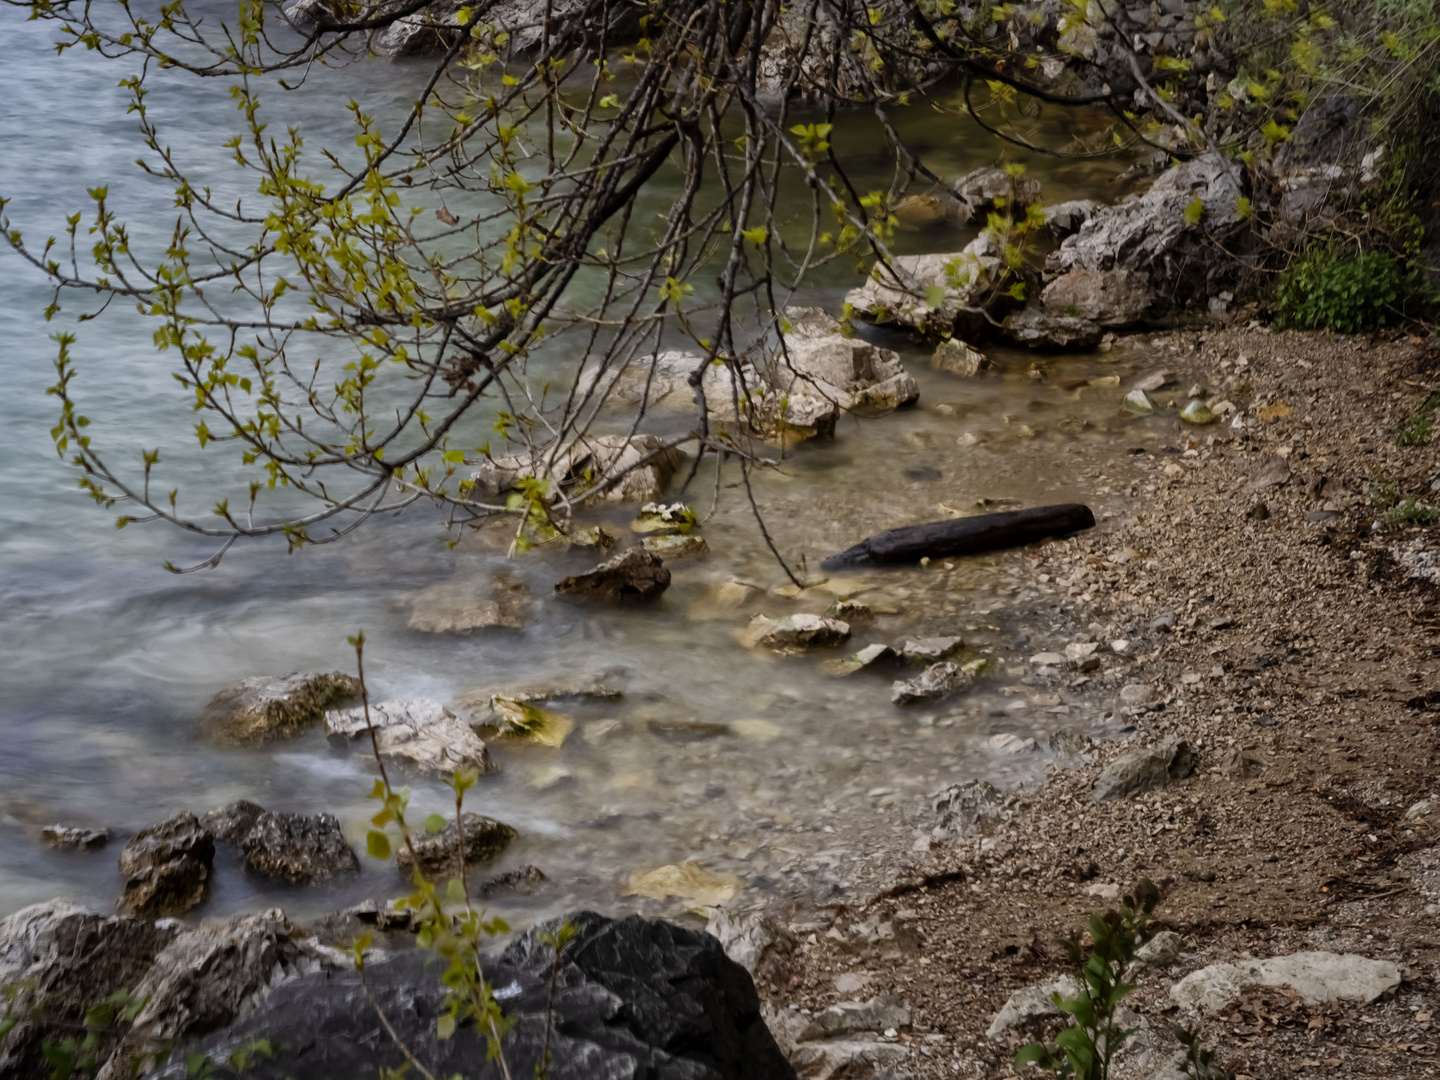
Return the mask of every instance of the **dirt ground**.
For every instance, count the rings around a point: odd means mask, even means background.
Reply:
[[[1009,1077],[1014,1050],[1034,1032],[1019,1027],[989,1041],[985,1031],[1011,993],[1067,970],[1065,941],[1140,877],[1161,888],[1157,926],[1179,932],[1184,948],[1173,965],[1145,970],[1130,1004],[1157,1032],[1155,1062],[1179,1047],[1167,1033],[1178,1022],[1194,1027],[1225,1069],[1241,1078],[1440,1076],[1440,813],[1406,819],[1407,808],[1440,792],[1440,586],[1411,574],[1435,569],[1440,530],[1386,522],[1386,508],[1411,496],[1440,503],[1440,460],[1414,410],[1440,383],[1440,358],[1413,337],[1372,339],[1235,329],[1154,335],[1148,343],[1236,406],[1240,417],[1197,429],[1174,424],[1174,441],[1131,449],[1147,478],[1130,491],[1142,512],[1098,530],[1026,553],[1038,579],[1062,584],[1059,625],[1091,628],[1101,666],[1052,676],[1063,698],[1105,703],[1124,739],[1086,745],[1041,788],[1021,792],[972,836],[937,834],[928,851],[915,850],[889,890],[861,903],[793,916],[794,949],[762,963],[757,980],[771,1010],[793,1015],[889,992],[913,1006],[910,1029],[879,1037],[898,1052],[876,1075]],[[1220,1015],[1190,1014],[1169,1000],[1170,985],[1206,964],[1324,949],[1395,961],[1407,970],[1400,990],[1370,1005],[1353,1002],[1308,1006],[1288,989],[1252,987]],[[1192,776],[1116,803],[1095,803],[1090,792],[1101,769],[1116,757],[1168,737],[1183,739],[1197,758]],[[1184,385],[1151,394],[1161,409],[1187,401]],[[1160,1075],[1144,1060],[1131,1060],[1126,1075]],[[1060,639],[1029,643],[1034,652],[1065,649]],[[874,1066],[857,1062],[846,1075],[869,1075]]]

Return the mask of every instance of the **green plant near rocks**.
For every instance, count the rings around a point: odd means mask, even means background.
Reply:
[[[1071,999],[1054,993],[1054,1004],[1071,1018],[1071,1025],[1060,1032],[1050,1044],[1032,1043],[1021,1048],[1013,1060],[1016,1071],[1033,1064],[1059,1080],[1108,1080],[1114,1055],[1135,1031],[1122,1026],[1119,1011],[1121,1003],[1136,987],[1126,977],[1134,971],[1139,947],[1151,936],[1147,930],[1160,896],[1157,887],[1147,879],[1140,880],[1132,894],[1122,897],[1120,910],[1092,915],[1088,923],[1089,950],[1078,939],[1067,942],[1068,953],[1080,976],[1081,992]],[[1174,1032],[1187,1049],[1184,1074],[1197,1080],[1209,1080],[1226,1075],[1213,1066],[1214,1051],[1205,1051],[1194,1034],[1178,1027]]]
[[[1429,395],[1421,401],[1399,426],[1396,430],[1396,445],[1402,447],[1422,446],[1429,442],[1433,429],[1433,420],[1436,409],[1440,409],[1440,391]]]
[[[1123,898],[1120,910],[1090,916],[1090,951],[1088,957],[1080,941],[1066,941],[1071,962],[1080,969],[1081,993],[1070,999],[1055,993],[1055,1006],[1072,1018],[1071,1026],[1059,1033],[1053,1044],[1031,1043],[1014,1056],[1016,1070],[1033,1064],[1065,1080],[1103,1080],[1110,1075],[1110,1061],[1131,1032],[1121,1027],[1116,1013],[1136,984],[1125,981],[1125,973],[1133,961],[1160,893],[1147,879],[1135,889],[1135,895]]]
[[[1329,243],[1308,247],[1283,275],[1278,286],[1276,328],[1283,329],[1329,330],[1349,334],[1370,330],[1407,317],[1417,316],[1435,300],[1421,267],[1382,249],[1351,253]]]
[[[1416,497],[1409,497],[1399,501],[1386,512],[1385,520],[1388,525],[1395,526],[1413,525],[1418,526],[1430,526],[1440,521],[1440,508],[1423,502]]]

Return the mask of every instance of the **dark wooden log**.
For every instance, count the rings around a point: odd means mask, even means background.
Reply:
[[[1064,504],[980,515],[898,528],[874,535],[823,562],[822,569],[833,570],[879,564],[913,562],[925,557],[964,556],[1028,544],[1053,536],[1091,528],[1096,524],[1092,511],[1084,504]]]

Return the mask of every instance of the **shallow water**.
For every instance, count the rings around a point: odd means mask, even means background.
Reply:
[[[52,344],[40,315],[49,295],[8,251],[0,260],[0,365],[6,385],[0,408],[9,454],[0,489],[0,915],[61,893],[106,909],[119,893],[118,841],[100,853],[53,852],[39,842],[39,827],[52,822],[111,826],[120,837],[183,809],[198,812],[242,796],[274,809],[336,812],[353,838],[363,838],[371,769],[365,756],[329,747],[319,732],[259,750],[220,750],[201,740],[194,720],[215,690],[248,674],[352,668],[346,636],[364,627],[372,695],[457,700],[478,689],[595,673],[624,690],[621,701],[573,709],[579,728],[560,749],[494,743],[499,773],[483,778],[470,807],[515,825],[521,837],[483,876],[533,862],[553,881],[538,897],[497,902],[521,921],[565,907],[622,908],[631,872],[686,859],[741,876],[756,896],[800,895],[824,885],[839,856],[826,829],[844,824],[850,837],[904,831],[909,806],[940,783],[982,775],[1008,784],[1041,777],[1049,752],[997,757],[986,741],[1000,731],[1042,735],[1061,722],[1084,728],[1099,718],[1081,709],[1062,719],[1001,693],[1030,651],[1014,642],[1041,602],[1025,552],[845,577],[788,600],[770,593],[742,612],[718,607],[710,589],[735,576],[772,589],[784,583],[732,474],[723,475],[719,506],[703,530],[713,554],[673,565],[675,585],[647,610],[589,610],[550,599],[552,582],[594,561],[580,554],[537,552],[512,562],[482,541],[447,551],[445,534],[424,510],[373,524],[343,543],[287,558],[276,545],[235,551],[215,571],[175,578],[160,563],[202,558],[210,552],[163,530],[114,526],[80,494],[49,443]],[[880,529],[975,510],[978,500],[1088,501],[1101,517],[1126,505],[1126,447],[1171,438],[1164,421],[1128,421],[1117,410],[1122,388],[1060,389],[1061,380],[1131,372],[1149,360],[1142,348],[1047,360],[1044,382],[1026,376],[1033,356],[996,348],[998,370],[969,381],[930,371],[924,351],[882,332],[922,385],[921,405],[884,418],[843,421],[835,441],[805,445],[755,486],[769,528],[788,561],[814,569],[824,557]],[[167,194],[129,165],[137,150],[123,106],[109,92],[120,72],[89,57],[47,55],[48,31],[1,7],[0,188],[16,226],[42,236],[87,202],[83,188],[106,182],[120,207],[164,206]],[[828,677],[814,657],[776,659],[744,650],[734,638],[752,612],[821,611],[840,591],[892,612],[856,632],[856,643],[954,631],[997,672],[973,693],[930,711],[891,707],[888,677]],[[124,419],[94,430],[131,447],[157,445],[182,479],[225,468],[178,441],[193,421],[139,320],[120,314],[81,336],[81,394],[92,414]],[[425,634],[407,626],[416,592],[447,581],[469,583],[501,571],[526,580],[536,600],[524,631],[463,637]],[[421,68],[374,63],[321,73],[285,106],[314,142],[346,137],[343,101],[353,94],[380,116],[406,107]],[[321,889],[289,889],[247,875],[222,851],[212,896],[195,917],[277,903],[301,917],[398,892],[397,872],[368,859],[360,877]],[[997,157],[997,145],[977,129],[915,108],[898,119],[952,176]],[[198,154],[237,127],[223,86],[201,86],[165,115],[173,144]],[[1051,201],[1098,192],[1117,166],[1035,164]],[[835,266],[797,300],[836,309],[855,271]],[[901,248],[956,251],[972,234],[945,228],[906,235]],[[450,805],[441,784],[414,780],[419,814]],[[859,119],[836,136],[858,159],[874,133]],[[714,482],[708,464],[687,496],[705,514]],[[691,721],[735,726],[719,734],[672,723]],[[595,515],[625,531],[627,511]]]

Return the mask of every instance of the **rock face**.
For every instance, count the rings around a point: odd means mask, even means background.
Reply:
[[[1105,332],[1102,326],[1088,319],[1070,314],[1052,312],[1032,307],[1028,307],[1011,316],[1004,324],[1005,334],[1017,343],[1039,349],[1079,350],[1092,348],[1099,343]]]
[[[490,583],[450,581],[431,586],[415,594],[411,603],[410,628],[426,632],[468,634],[478,630],[523,628],[531,592],[525,582],[497,574]]]
[[[1098,209],[1047,258],[1046,275],[1051,279],[1040,296],[1040,305],[1048,316],[1073,316],[1107,328],[1130,326],[1168,316],[1175,297],[1215,294],[1226,288],[1235,272],[1233,262],[1215,245],[1242,223],[1238,201],[1244,194],[1238,183],[1240,168],[1211,153],[1167,170],[1140,199]],[[1198,222],[1187,221],[1187,211],[1197,199],[1204,212]]]
[[[865,1002],[851,1001],[838,1003],[813,1016],[785,1009],[772,1015],[776,1039],[791,1062],[803,1076],[817,1080],[839,1080],[852,1077],[883,1078],[909,1074],[892,1071],[909,1055],[908,1047],[894,1039],[900,1028],[910,1025],[911,1011],[908,1005],[896,996],[885,994]]]
[[[19,1021],[0,1041],[0,1074],[9,1077],[42,1077],[51,1075],[42,1051],[42,1043],[59,1041],[81,1026],[86,1010],[113,992],[130,990],[141,982],[156,956],[179,932],[178,924],[157,925],[129,916],[102,916],[62,899],[26,907],[0,922],[0,985],[16,987],[19,992],[10,1013]],[[117,1039],[104,1038],[96,1053],[107,1056]]]
[[[969,173],[953,184],[953,191],[964,209],[961,218],[968,223],[982,221],[988,213],[1002,204],[1007,207],[1013,203],[1023,207],[1039,200],[1041,189],[1040,180],[1026,176],[1012,176],[999,166],[984,166]]]
[[[225,743],[243,745],[294,736],[320,720],[325,710],[340,701],[359,696],[360,688],[357,678],[338,672],[326,674],[294,673],[280,677],[258,676],[245,679],[222,690],[210,702],[202,723],[213,738]]]
[[[127,878],[120,904],[128,914],[165,916],[182,914],[202,901],[206,894],[214,853],[214,839],[193,814],[185,813],[137,833],[122,850],[119,861],[120,870]]]
[[[439,832],[433,835],[411,838],[409,845],[400,844],[397,851],[397,863],[402,874],[407,880],[412,877],[417,861],[420,871],[433,881],[442,882],[451,877],[460,876],[457,827],[452,820]],[[464,831],[465,865],[470,866],[485,862],[498,856],[518,833],[510,826],[473,813],[465,813],[463,817]]]
[[[850,637],[850,626],[845,622],[816,615],[798,614],[775,619],[760,615],[754,617],[741,635],[742,643],[751,648],[765,648],[781,654],[800,653],[811,649],[835,647]]]
[[[1155,746],[1142,749],[1122,756],[1108,766],[1101,774],[1093,788],[1093,798],[1099,802],[1119,800],[1134,794],[1155,790],[1188,777],[1194,769],[1195,762],[1193,753],[1185,742],[1174,738],[1167,738]]]
[[[630,437],[622,435],[587,436],[558,447],[548,444],[535,447],[533,451],[485,459],[470,476],[476,494],[492,499],[513,489],[524,477],[547,481],[556,495],[562,487],[577,495],[589,491],[588,503],[652,502],[658,500],[685,459],[681,451],[667,447],[654,435],[643,434]]]
[[[918,675],[909,680],[898,680],[893,683],[891,697],[893,704],[904,706],[939,700],[950,694],[973,684],[974,676],[953,662],[946,661],[931,665]]]
[[[100,1034],[93,1053],[101,1080],[122,1080],[145,1068],[154,1056],[167,1053],[174,1042],[201,1037],[252,1012],[276,985],[299,974],[313,972],[330,963],[276,911],[205,921],[192,930],[168,920],[157,923],[125,916],[103,916],[62,900],[26,907],[0,923],[0,985],[16,987],[19,993],[11,1013],[19,1021],[0,1041],[0,1075],[19,1077],[50,1076],[51,1068],[43,1054],[44,1043],[57,1044],[81,1030],[87,1010],[118,992],[145,1003],[130,1025],[119,1017]]]
[[[1400,986],[1404,974],[1396,964],[1352,954],[1339,954],[1316,951],[1232,964],[1216,964],[1192,973],[1171,988],[1170,995],[1177,1003],[1214,1014],[1223,1010],[1238,997],[1243,985],[1284,986],[1297,990],[1309,1005],[1341,999],[1351,999],[1370,1003]]]
[[[575,1078],[734,1080],[792,1080],[795,1076],[760,1017],[759,1002],[751,979],[708,934],[634,916],[618,921],[581,911],[568,917],[579,931],[561,957],[552,1027],[553,1077]],[[279,1049],[274,1058],[256,1061],[244,1075],[252,1080],[304,1077],[308,1080],[345,1080],[403,1066],[405,1056],[384,1033],[357,974],[346,972],[328,976],[312,975],[280,986],[257,1013],[191,1048],[222,1061],[228,1049],[254,1036],[273,1040]],[[497,1080],[501,1073],[472,1024],[462,1024],[450,1040],[437,1038],[435,1019],[444,1004],[439,968],[424,954],[413,950],[387,962],[367,965],[365,978],[381,1011],[416,1058],[437,1075],[463,1074],[469,1080]],[[485,966],[513,1028],[503,1043],[512,1076],[533,1076],[544,1044],[553,952],[537,935],[553,925],[530,930]],[[173,1065],[159,1076],[182,1078],[183,1067]]]
[[[332,814],[324,813],[309,816],[292,813],[262,812],[238,841],[247,868],[263,875],[296,884],[313,884],[359,872],[360,868],[357,857],[345,838],[338,819]]]
[[[853,336],[845,336],[838,321],[819,308],[787,308],[783,314],[790,328],[783,333],[784,351],[777,360],[776,389],[793,398],[817,398],[847,411],[880,411],[893,409],[919,399],[919,387],[901,364],[897,354]]]
[[[449,48],[461,30],[457,14],[463,4],[458,0],[437,0],[420,11],[406,16],[375,34],[371,44],[378,55],[392,59],[441,55]],[[541,44],[546,5],[535,0],[502,0],[486,12],[485,21],[511,34],[506,50],[511,54],[531,52]],[[573,31],[578,20],[589,18],[582,28],[597,36],[604,28],[611,44],[635,35],[642,9],[624,3],[605,6],[608,29],[604,19],[594,20],[595,7],[584,0],[552,0],[551,20],[562,20]]]
[[[894,257],[888,267],[877,263],[865,284],[847,294],[846,300],[860,317],[872,322],[895,322],[937,339],[953,334],[967,340],[978,340],[989,325],[981,311],[995,308],[994,284],[1004,268],[1001,253],[992,240],[982,235],[958,253]],[[943,298],[938,305],[928,303],[938,295]]]
[[[438,702],[426,699],[384,701],[370,706],[369,715],[380,753],[387,758],[431,772],[442,773],[464,767],[478,770],[483,773],[496,770],[486,746],[469,726]],[[333,739],[360,740],[364,751],[369,752],[369,732],[363,707],[328,712],[325,716],[325,731]]]
[[[304,940],[278,908],[251,914],[202,921],[197,928],[180,933],[155,958],[153,964],[132,992],[146,1003],[120,1044],[100,1072],[97,1080],[125,1080],[135,1066],[166,1057],[177,1042],[198,1038],[252,1014],[278,984],[335,964]]]
[[[587,572],[565,578],[554,587],[557,594],[611,602],[655,599],[669,587],[671,576],[659,557],[641,547],[628,549]]]

